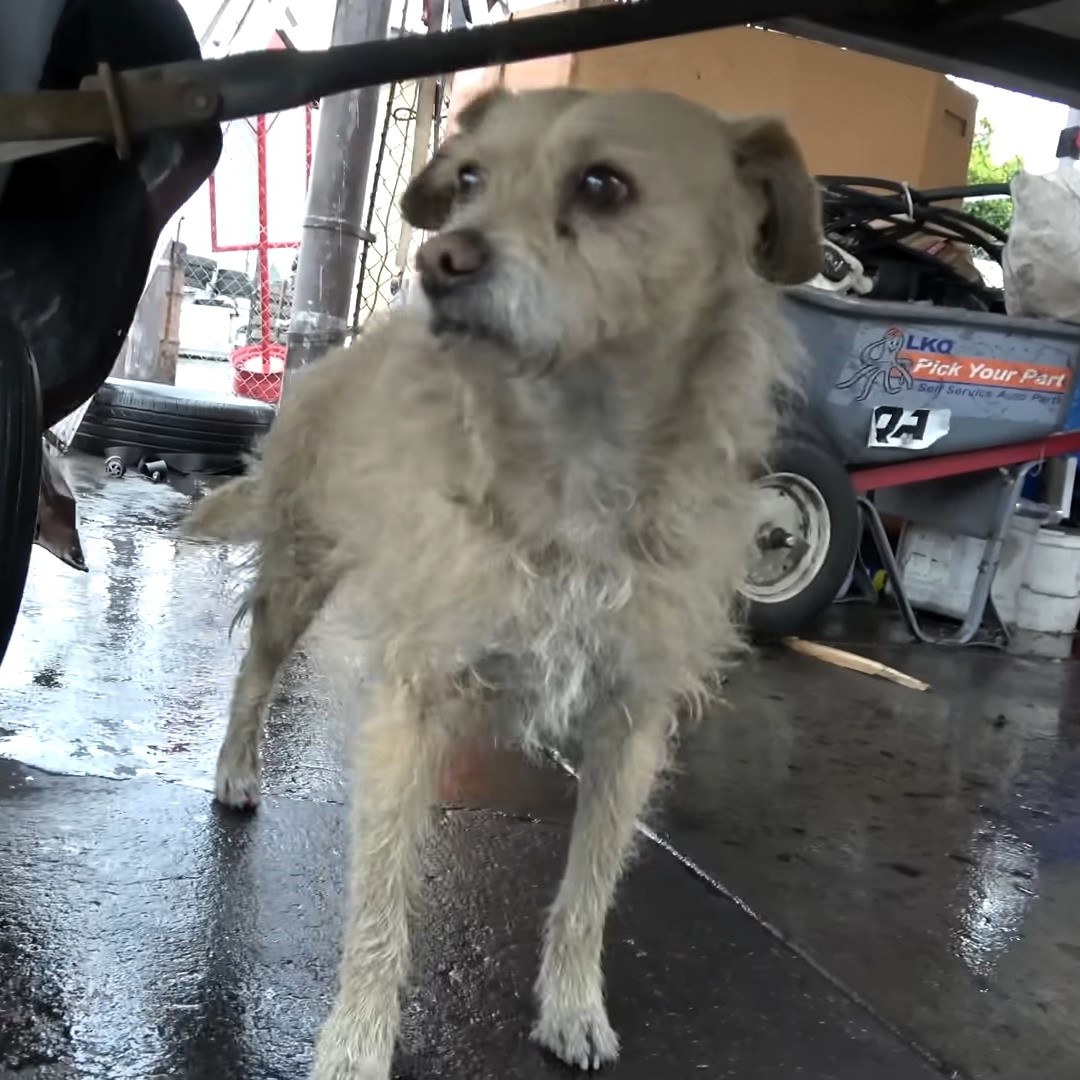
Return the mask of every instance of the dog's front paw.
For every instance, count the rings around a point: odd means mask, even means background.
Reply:
[[[566,1012],[546,1010],[533,1028],[532,1037],[535,1042],[569,1065],[585,1071],[597,1070],[616,1061],[619,1054],[619,1038],[609,1023],[603,1004],[574,1012]]]
[[[364,1046],[358,1044],[357,1037],[361,1023],[347,1012],[335,1010],[324,1025],[316,1046],[315,1061],[310,1080],[390,1080],[391,1072],[390,1055],[371,1055]]]
[[[343,1058],[336,1060],[324,1059],[320,1055],[311,1074],[311,1080],[390,1080],[390,1068],[372,1059],[359,1059]]]
[[[215,788],[215,798],[222,805],[232,809],[252,811],[257,808],[260,800],[261,786],[258,753],[231,753],[228,747],[223,747],[217,765]]]
[[[336,1061],[323,1060],[319,1058],[311,1074],[311,1080],[390,1080],[390,1069],[371,1059],[343,1059]]]

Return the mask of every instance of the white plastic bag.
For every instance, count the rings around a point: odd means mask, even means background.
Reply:
[[[1009,238],[1003,253],[1005,304],[1009,315],[1048,318],[1080,324],[1080,170],[1066,170],[1043,175],[1020,173],[1011,183],[1014,212]]]

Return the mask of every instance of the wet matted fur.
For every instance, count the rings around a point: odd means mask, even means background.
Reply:
[[[775,387],[790,380],[795,351],[777,309],[775,284],[804,281],[819,268],[817,195],[790,134],[777,119],[731,120],[662,93],[545,91],[486,95],[463,112],[458,130],[406,191],[402,210],[416,226],[437,233],[420,252],[425,301],[372,321],[354,346],[330,355],[288,384],[281,411],[253,472],[204,499],[187,522],[191,534],[257,543],[257,574],[250,593],[251,639],[237,682],[217,779],[217,798],[230,806],[253,806],[258,799],[260,733],[278,669],[324,606],[334,611],[338,647],[366,657],[372,705],[359,724],[348,915],[338,997],[316,1048],[315,1080],[388,1080],[408,959],[408,910],[417,875],[418,849],[447,748],[460,733],[488,724],[530,745],[577,743],[582,779],[565,876],[549,916],[538,983],[537,1042],[569,1063],[589,1070],[617,1058],[619,1042],[606,1017],[601,957],[605,917],[640,813],[669,752],[678,716],[702,701],[711,677],[739,646],[731,613],[756,519],[753,478],[775,430]]]

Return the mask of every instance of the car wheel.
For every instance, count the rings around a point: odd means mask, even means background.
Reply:
[[[36,527],[41,481],[42,452],[40,391],[35,362],[23,335],[12,322],[0,316],[0,568],[0,663],[4,657],[20,608]]]
[[[859,543],[860,521],[856,496],[847,471],[834,453],[815,442],[800,440],[780,444],[771,457],[770,470],[758,479],[761,495],[760,512],[749,573],[741,592],[747,603],[747,623],[756,634],[773,638],[795,634],[820,614],[837,598],[851,571]]]

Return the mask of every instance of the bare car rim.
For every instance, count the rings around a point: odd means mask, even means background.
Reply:
[[[776,604],[786,602],[804,591],[822,570],[828,553],[831,539],[831,520],[826,501],[818,487],[806,478],[793,473],[782,472],[767,475],[759,481],[761,501],[749,573],[742,591],[747,598],[758,604]]]

